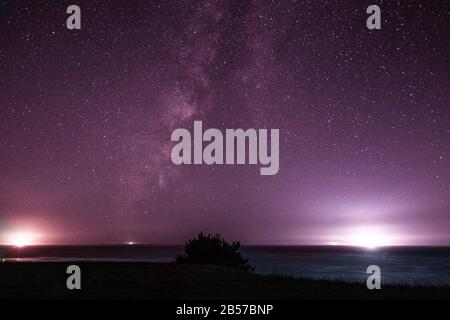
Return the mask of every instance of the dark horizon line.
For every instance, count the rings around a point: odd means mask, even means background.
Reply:
[[[371,248],[367,246],[361,245],[342,245],[338,244],[334,245],[330,244],[242,244],[241,242],[241,247],[339,247],[362,248],[372,249],[385,248],[408,247],[450,247],[450,244],[415,244],[393,245],[382,245]],[[53,246],[58,247],[95,247],[118,246],[132,247],[133,246],[183,246],[187,243],[182,243],[172,244],[168,243],[164,244],[146,243],[136,243],[138,242],[128,243],[125,242],[121,243],[103,243],[95,244],[91,243],[77,244],[33,244],[20,246],[11,244],[0,244],[0,247],[15,247],[20,248]]]

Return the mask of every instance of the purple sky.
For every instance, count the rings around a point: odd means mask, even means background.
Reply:
[[[222,233],[226,238],[248,244],[450,244],[450,7],[448,1],[297,1],[76,1],[82,12],[82,30],[67,30],[65,8],[74,1],[20,1],[0,1],[0,233],[34,233],[41,243],[181,243],[198,232]],[[258,166],[176,166],[171,163],[171,132],[177,128],[192,128],[194,120],[202,120],[205,128],[280,128],[280,172],[274,176],[260,176]],[[382,8],[382,29],[371,31],[366,28],[366,7],[374,3]]]

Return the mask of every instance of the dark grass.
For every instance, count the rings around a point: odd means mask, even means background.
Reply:
[[[323,281],[307,279],[295,279],[290,277],[250,273],[214,266],[183,265],[172,263],[89,262],[38,262],[20,263],[6,262],[0,264],[0,299],[163,299],[277,299],[398,299],[450,299],[450,287],[396,286],[383,285],[381,290],[368,290],[364,283],[350,283],[339,281]],[[82,291],[66,289],[66,267],[71,264],[78,264],[82,271]]]

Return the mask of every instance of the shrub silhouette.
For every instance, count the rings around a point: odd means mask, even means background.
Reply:
[[[228,243],[219,234],[213,235],[209,234],[205,235],[201,232],[197,237],[191,240],[186,243],[183,255],[179,255],[175,258],[177,263],[184,263],[205,265],[208,264],[223,266],[234,268],[246,271],[254,271],[254,268],[248,263],[248,259],[244,259],[239,251],[241,243],[237,242]]]

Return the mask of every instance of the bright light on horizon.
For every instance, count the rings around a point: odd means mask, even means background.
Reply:
[[[39,235],[33,232],[27,231],[12,231],[14,232],[9,232],[4,235],[4,241],[5,245],[9,245],[19,247],[29,246],[33,245],[37,245],[40,237]]]
[[[352,228],[343,234],[334,241],[329,243],[332,245],[342,245],[362,247],[369,249],[374,249],[387,246],[397,245],[399,239],[393,236],[392,232],[390,232],[386,229],[378,226],[364,226]]]

